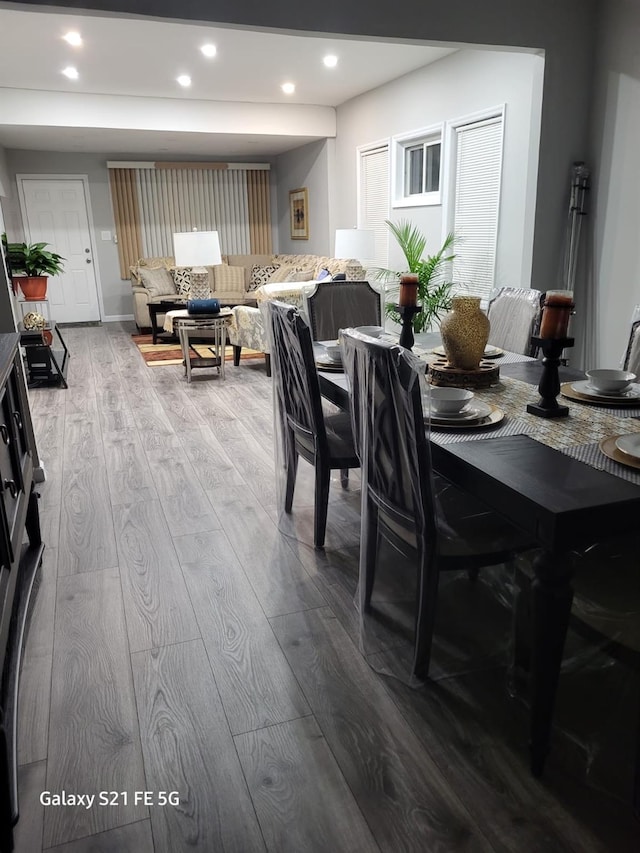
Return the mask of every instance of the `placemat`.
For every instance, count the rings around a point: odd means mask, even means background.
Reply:
[[[587,444],[562,449],[562,452],[599,470],[605,471],[628,481],[636,485],[640,485],[640,470],[634,469],[616,462],[603,454],[599,447],[599,442]]]
[[[512,418],[507,415],[501,423],[493,428],[487,428],[475,430],[471,429],[457,432],[449,432],[432,428],[429,435],[432,441],[439,444],[445,444],[502,437],[519,434],[531,434],[531,429],[528,424],[517,418]]]

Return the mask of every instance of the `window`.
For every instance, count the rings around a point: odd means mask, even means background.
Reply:
[[[423,206],[440,204],[440,183],[442,136],[441,128],[412,131],[411,133],[393,137],[393,168],[394,182],[393,207]]]
[[[375,235],[375,244],[374,267],[388,268],[389,240],[389,233],[386,221],[389,217],[389,147],[387,142],[358,148],[358,227],[373,230]]]
[[[453,139],[452,165],[454,172],[451,185],[453,189],[451,228],[457,237],[452,275],[454,280],[463,284],[465,292],[484,297],[488,296],[494,285],[498,230],[502,161],[503,117],[502,113],[467,123],[460,122],[452,127]]]

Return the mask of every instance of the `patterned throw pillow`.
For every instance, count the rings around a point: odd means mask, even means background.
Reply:
[[[249,290],[252,291],[258,287],[270,281],[271,277],[279,268],[281,264],[261,265],[257,265],[257,264],[252,267],[249,286]]]
[[[165,268],[160,268],[154,269],[150,268],[140,267],[139,270],[140,282],[149,292],[152,297],[157,297],[176,294],[176,286],[170,272]]]
[[[292,265],[281,265],[272,275],[269,280],[269,283],[281,283],[289,281],[289,276],[296,272],[296,267]]]
[[[189,299],[191,291],[191,267],[175,267],[172,271],[174,281],[176,288],[176,293],[185,299]]]
[[[214,267],[215,283],[215,296],[222,299],[224,298],[224,294],[231,294],[231,296],[236,297],[245,293],[245,272],[244,267],[221,264]]]

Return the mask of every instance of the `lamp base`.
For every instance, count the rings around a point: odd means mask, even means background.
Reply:
[[[208,299],[212,296],[209,279],[209,273],[207,269],[203,267],[201,268],[193,268],[191,271],[191,276],[190,299]]]
[[[346,280],[351,281],[361,281],[365,280],[366,272],[364,268],[356,261],[350,261],[346,267],[345,272]]]

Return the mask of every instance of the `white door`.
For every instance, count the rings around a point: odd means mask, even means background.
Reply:
[[[29,243],[44,242],[51,244],[48,248],[65,258],[63,274],[49,278],[48,296],[52,319],[67,323],[96,321],[100,319],[93,253],[91,246],[89,220],[84,181],[77,179],[43,179],[21,178],[25,238]]]

